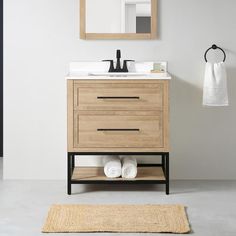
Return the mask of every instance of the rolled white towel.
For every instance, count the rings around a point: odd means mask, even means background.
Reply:
[[[116,178],[121,176],[121,162],[119,157],[117,156],[104,156],[103,159],[104,171],[105,175],[109,178]]]
[[[122,159],[122,178],[135,178],[137,175],[137,162],[135,158],[133,157],[121,157]]]

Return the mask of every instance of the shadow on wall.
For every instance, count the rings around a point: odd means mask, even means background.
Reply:
[[[171,96],[170,101],[170,125],[171,135],[170,139],[171,143],[171,167],[172,178],[184,179],[191,177],[191,179],[200,179],[202,174],[203,178],[214,179],[212,178],[219,179],[223,178],[234,179],[235,177],[234,171],[232,166],[235,159],[235,144],[236,128],[235,124],[236,116],[235,104],[236,98],[236,93],[234,93],[236,86],[236,68],[227,68],[228,78],[228,86],[230,106],[228,107],[206,107],[202,106],[202,89],[181,79],[174,75],[172,77],[170,92]],[[209,172],[209,168],[214,171]],[[225,172],[227,169],[227,175]]]
[[[236,94],[235,92],[236,88],[236,68],[230,67],[228,69],[227,67],[227,72],[228,78],[227,82],[228,82],[229,101],[230,108],[233,110],[234,106],[235,108],[236,102],[236,98],[235,100]],[[236,118],[236,114],[235,113],[234,118]]]

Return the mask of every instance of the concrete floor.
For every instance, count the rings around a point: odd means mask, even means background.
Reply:
[[[66,195],[66,185],[65,181],[4,181],[0,180],[0,236],[6,236],[10,235],[21,236],[33,236],[42,235],[40,231],[43,224],[49,208],[51,204],[117,204],[121,203],[130,204],[178,204],[178,203],[186,205],[189,219],[192,227],[192,235],[203,236],[236,236],[236,181],[171,181],[171,194],[167,197],[160,186],[109,186],[105,185],[95,186],[74,186],[73,189],[74,194],[70,196]],[[95,234],[99,236],[106,235],[127,235],[123,234],[100,233],[102,234]],[[71,235],[89,235],[87,234],[68,234]],[[67,234],[52,234],[62,236]],[[131,236],[140,234],[127,234]],[[153,234],[143,234],[147,236]],[[174,235],[172,234],[163,234],[166,235]]]

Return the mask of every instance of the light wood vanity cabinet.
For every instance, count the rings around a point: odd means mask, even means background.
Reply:
[[[69,152],[104,151],[125,152],[129,151],[136,152],[169,152],[168,123],[168,115],[169,107],[168,102],[168,80],[122,80],[68,80],[68,148]]]
[[[105,182],[114,183],[143,183],[143,181],[151,183],[160,183],[166,185],[166,193],[169,194],[169,89],[169,80],[150,79],[70,79],[67,80],[68,110],[68,194],[71,194],[71,184],[86,183],[101,183]],[[117,179],[108,179],[104,177],[102,168],[96,167],[92,168],[80,167],[75,167],[75,155],[94,155],[113,154],[140,155],[158,155],[162,157],[161,164],[151,164],[139,166],[137,178],[133,180]]]

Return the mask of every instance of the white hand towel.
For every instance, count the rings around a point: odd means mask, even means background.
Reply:
[[[225,66],[224,62],[216,63],[211,63],[207,62],[206,64],[205,71],[205,76],[203,90],[203,105],[210,106],[228,106],[228,101],[227,82],[227,78]]]
[[[119,157],[117,156],[104,156],[103,159],[104,171],[105,175],[109,178],[116,178],[121,176],[121,162]]]
[[[122,178],[135,178],[137,175],[137,162],[135,158],[131,157],[122,157]]]

